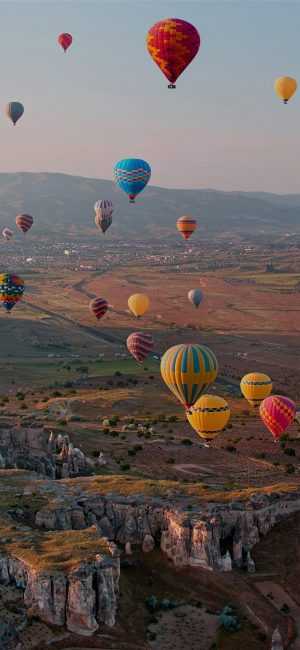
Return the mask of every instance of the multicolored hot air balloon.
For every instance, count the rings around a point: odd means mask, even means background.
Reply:
[[[134,315],[134,316],[138,318],[144,315],[148,310],[150,305],[150,301],[147,295],[138,293],[130,296],[128,300],[128,306],[130,310]]]
[[[198,344],[180,344],[169,348],[164,354],[161,360],[161,374],[164,381],[168,387],[178,399],[186,408],[190,408],[215,380],[218,372],[218,365],[217,360],[214,354],[208,347]]]
[[[188,298],[191,303],[197,308],[198,308],[201,303],[203,299],[203,295],[202,291],[198,288],[199,289],[190,290],[188,293]]]
[[[24,112],[24,107],[20,102],[14,101],[9,103],[8,103],[5,108],[5,112],[14,125],[16,124],[19,119],[20,119]]]
[[[275,80],[274,89],[278,97],[282,100],[284,104],[287,104],[288,102],[295,93],[297,89],[297,82],[294,78],[288,77],[281,77]]]
[[[95,298],[90,302],[89,307],[93,315],[95,315],[98,320],[102,318],[104,316],[108,309],[108,302],[103,298]]]
[[[94,204],[95,216],[95,223],[98,228],[102,230],[103,235],[110,226],[112,222],[113,206],[112,202],[109,200],[99,200]]]
[[[63,49],[65,53],[72,43],[73,39],[72,35],[69,33],[61,33],[58,37],[58,42],[61,46]]]
[[[7,273],[2,273],[4,274],[0,274],[0,301],[3,305],[7,312],[10,312],[17,303],[22,297],[25,287],[24,282],[21,278],[16,275]]]
[[[242,379],[240,383],[240,388],[243,395],[248,402],[253,406],[258,406],[263,399],[267,398],[271,394],[272,390],[272,382],[271,378],[267,375],[263,373],[254,373],[247,373]]]
[[[260,415],[265,425],[271,433],[275,441],[278,441],[290,424],[294,421],[296,414],[296,405],[292,400],[284,396],[272,395],[263,400],[260,406]]]
[[[16,218],[16,224],[19,229],[20,230],[25,234],[32,226],[34,221],[32,216],[28,214],[18,214]]]
[[[126,341],[127,349],[138,362],[141,363],[145,360],[153,348],[154,344],[153,338],[150,334],[141,332],[137,332],[130,334]]]
[[[190,217],[186,216],[181,216],[177,221],[176,226],[177,224],[177,229],[186,241],[187,240],[188,240],[196,229],[197,227],[197,221],[194,219]]]
[[[13,232],[9,227],[8,229],[7,227],[3,229],[2,234],[3,238],[7,241],[9,241],[13,236]]]
[[[173,18],[170,18],[160,21],[153,25],[148,32],[146,41],[148,52],[170,83],[168,88],[176,88],[175,83],[177,79],[191,62],[198,52],[200,45],[200,36],[196,28],[191,24],[181,19]]]
[[[226,426],[230,417],[230,410],[227,402],[222,398],[217,395],[202,395],[192,407],[187,412],[187,419],[191,425],[201,438],[208,440],[214,439]]]
[[[146,186],[151,176],[151,169],[149,164],[145,161],[141,159],[129,158],[118,161],[114,168],[114,176],[116,184],[129,196],[130,203],[135,203],[135,198]]]

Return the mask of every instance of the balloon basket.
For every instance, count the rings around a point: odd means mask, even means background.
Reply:
[[[168,85],[169,90],[170,89],[176,89],[176,85],[171,83]]]

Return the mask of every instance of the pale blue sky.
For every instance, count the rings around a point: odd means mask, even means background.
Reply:
[[[24,102],[25,114],[16,127],[12,127],[1,112],[0,119],[0,171],[58,171],[102,178],[112,178],[112,166],[118,159],[129,156],[144,157],[151,165],[153,173],[151,182],[160,186],[195,188],[211,187],[223,189],[300,192],[300,89],[288,106],[282,105],[273,92],[273,80],[280,75],[296,76],[300,84],[300,2],[259,0],[221,1],[181,0],[170,2],[162,0],[64,0],[10,1],[0,3],[0,43],[1,73],[0,108],[13,99]],[[183,18],[193,23],[199,30],[202,40],[199,55],[179,80],[175,91],[168,90],[166,80],[149,57],[145,47],[147,29],[156,21],[171,16]],[[55,40],[60,31],[70,31],[75,42],[65,56]]]

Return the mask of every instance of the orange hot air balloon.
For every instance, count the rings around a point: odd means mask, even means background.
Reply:
[[[73,39],[72,35],[69,33],[61,33],[58,37],[58,42],[61,46],[63,49],[65,53],[72,43]]]
[[[181,19],[173,18],[168,18],[158,22],[152,26],[148,32],[146,40],[147,47],[149,54],[169,81],[169,88],[176,88],[175,83],[177,79],[194,58],[198,52],[200,45],[200,36],[196,28],[188,22]]]
[[[197,227],[197,221],[194,219],[190,217],[186,216],[181,216],[177,221],[177,228],[178,230],[185,240],[188,240],[196,229]]]

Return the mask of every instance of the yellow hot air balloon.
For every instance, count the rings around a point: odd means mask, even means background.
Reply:
[[[240,388],[243,395],[248,402],[253,406],[258,406],[260,403],[262,401],[270,395],[272,391],[272,382],[271,378],[267,375],[263,373],[247,373],[242,379],[240,383]]]
[[[214,395],[205,394],[200,397],[191,409],[187,410],[187,418],[190,424],[201,438],[208,440],[214,439],[226,426],[230,417],[230,410],[227,402],[221,397]]]
[[[145,294],[141,294],[137,293],[130,296],[128,300],[128,306],[131,312],[138,318],[144,315],[148,310],[150,305],[150,301],[147,295]]]
[[[275,91],[278,97],[286,104],[291,98],[297,90],[297,82],[294,78],[288,77],[281,77],[275,80],[274,87]]]
[[[208,347],[198,344],[181,344],[173,346],[166,351],[162,357],[160,366],[162,378],[170,390],[185,407],[188,408],[193,405],[203,392],[215,381],[218,371],[218,365],[217,360],[214,354]]]

